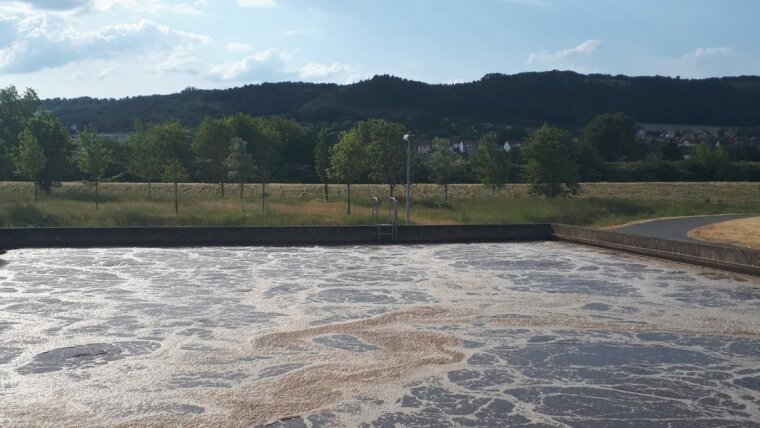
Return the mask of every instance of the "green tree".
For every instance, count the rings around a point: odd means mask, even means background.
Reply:
[[[388,184],[391,198],[394,194],[394,188],[405,178],[405,167],[406,145],[403,140],[405,129],[403,125],[378,119],[367,121],[367,126],[369,130],[369,141],[365,142],[370,160],[370,178],[382,183]]]
[[[509,167],[507,159],[507,155],[496,142],[496,136],[493,134],[486,134],[480,139],[480,143],[478,149],[473,154],[470,160],[473,171],[480,182],[491,190],[492,196],[494,200],[496,190],[503,188],[506,183],[509,176]]]
[[[676,141],[670,140],[659,145],[658,150],[660,158],[667,161],[678,161],[683,160],[684,154],[682,149]]]
[[[251,178],[254,168],[254,162],[252,156],[248,151],[248,143],[237,136],[231,140],[229,154],[225,163],[229,178],[236,181],[240,184],[239,193],[240,200],[243,200],[244,183]]]
[[[15,86],[11,85],[7,87],[0,89],[0,180],[11,178],[14,161],[12,157],[20,143],[20,135],[24,129],[26,121],[30,119],[39,108],[40,101],[35,91],[28,87],[23,94],[19,93]]]
[[[148,191],[147,198],[151,200],[151,183],[160,180],[163,172],[162,155],[160,147],[155,138],[150,138],[148,131],[138,124],[127,143],[126,148],[127,157],[126,166],[128,171],[148,183]]]
[[[315,168],[317,175],[324,186],[325,201],[329,201],[329,193],[328,195],[329,181],[330,155],[329,151],[333,144],[331,132],[327,128],[323,128],[319,132],[314,152],[315,162]]]
[[[276,116],[268,119],[275,134],[272,159],[268,162],[271,175],[268,179],[278,178],[282,180],[304,179],[313,180],[314,176],[312,157],[315,141],[312,135],[295,120],[280,116]]]
[[[577,144],[571,140],[570,136],[565,131],[545,124],[530,137],[528,143],[523,151],[523,156],[526,161],[525,177],[527,182],[531,185],[531,191],[536,194],[549,197],[578,194],[579,190],[578,177],[578,165],[576,161],[578,154]]]
[[[78,134],[75,143],[76,150],[74,154],[76,163],[81,171],[86,174],[87,178],[93,181],[95,185],[95,193],[96,211],[99,211],[99,183],[103,178],[112,158],[112,153],[106,140],[98,135],[94,130],[86,129]]]
[[[734,174],[730,160],[727,153],[722,146],[712,146],[703,143],[698,145],[692,149],[686,164],[692,175],[695,179],[704,181],[717,180],[726,180],[731,179]]]
[[[594,147],[606,161],[628,161],[641,159],[644,154],[643,144],[637,140],[636,133],[637,124],[632,118],[623,113],[604,113],[596,116],[583,130],[584,141]]]
[[[265,204],[267,192],[266,185],[270,182],[273,168],[277,165],[279,158],[279,151],[286,139],[289,140],[291,137],[290,133],[294,130],[289,122],[273,118],[269,119],[261,118],[254,118],[254,122],[258,132],[258,138],[254,143],[253,152],[258,166],[262,189],[262,210],[265,209]]]
[[[153,124],[147,127],[147,131],[149,138],[153,139],[160,149],[160,155],[164,164],[176,159],[184,165],[189,165],[192,161],[192,153],[189,132],[177,121],[170,121],[158,124]]]
[[[43,169],[38,176],[40,187],[48,194],[53,183],[61,180],[67,177],[71,171],[71,167],[69,160],[71,157],[71,145],[69,141],[68,134],[61,124],[59,120],[50,113],[45,111],[39,111],[26,121],[24,130],[34,137],[42,149],[45,156],[46,161]]]
[[[179,159],[171,159],[165,166],[163,174],[163,179],[165,182],[174,184],[174,204],[175,214],[179,214],[178,207],[178,183],[188,180],[188,174],[186,169]]]
[[[430,177],[435,183],[443,186],[444,194],[444,203],[448,205],[448,185],[457,174],[461,166],[461,162],[460,157],[451,150],[447,139],[438,138],[434,138],[433,143],[432,152],[427,160],[427,165],[429,169]]]
[[[192,148],[200,164],[206,168],[220,185],[220,190],[221,196],[224,196],[224,183],[227,176],[226,169],[226,161],[229,151],[229,144],[234,135],[234,131],[228,120],[205,117],[201,123],[196,133],[192,144]]]
[[[351,214],[351,184],[355,183],[365,175],[368,168],[367,151],[364,142],[367,131],[366,124],[360,123],[350,130],[343,133],[340,138],[338,143],[330,149],[330,162],[329,177],[336,182],[346,184],[348,192],[348,214]]]
[[[42,148],[38,143],[35,137],[27,129],[20,134],[20,143],[16,152],[15,160],[16,172],[18,175],[32,180],[34,187],[34,200],[37,201],[38,197],[37,187],[40,175],[44,168],[46,161],[45,155]]]
[[[137,124],[127,144],[127,168],[131,173],[148,182],[148,200],[151,196],[151,183],[161,179],[167,164],[173,159],[177,159],[183,164],[189,164],[192,156],[187,132],[179,122],[174,121],[158,124],[151,124],[146,127]]]

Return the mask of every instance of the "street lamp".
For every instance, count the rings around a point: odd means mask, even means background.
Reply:
[[[404,134],[403,140],[407,142],[407,179],[405,197],[406,195],[406,225],[410,225],[410,211],[411,189],[411,139],[413,138],[413,134]]]

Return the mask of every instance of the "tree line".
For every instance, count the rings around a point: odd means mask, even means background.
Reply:
[[[409,129],[401,123],[382,119],[359,120],[341,132],[325,127],[315,130],[283,116],[263,117],[240,113],[219,117],[204,117],[195,130],[189,130],[176,120],[154,123],[135,122],[127,142],[122,144],[103,137],[90,127],[72,136],[57,118],[43,108],[36,94],[31,88],[21,93],[11,86],[0,90],[0,180],[20,179],[33,181],[42,191],[48,192],[55,183],[66,180],[86,180],[94,184],[96,209],[98,205],[98,187],[101,180],[148,182],[147,198],[151,198],[151,183],[162,181],[176,184],[187,180],[219,183],[219,194],[225,195],[225,183],[237,183],[241,199],[244,185],[255,180],[262,186],[262,207],[266,204],[266,186],[272,182],[320,182],[325,184],[325,199],[329,199],[327,183],[339,183],[347,185],[350,211],[351,184],[371,182],[386,184],[392,196],[396,186],[405,180],[406,149],[402,139]],[[625,113],[607,113],[596,116],[577,133],[545,124],[528,135],[523,147],[504,151],[502,138],[497,133],[484,133],[475,152],[465,155],[453,152],[446,138],[433,138],[432,154],[422,156],[412,149],[413,182],[433,182],[442,185],[443,204],[448,202],[448,184],[479,182],[488,187],[492,195],[507,183],[529,182],[535,194],[551,197],[573,195],[579,191],[578,182],[589,181],[760,180],[760,168],[757,164],[735,161],[729,148],[704,144],[688,150],[688,159],[672,158],[673,147],[652,145],[637,139],[637,123]]]
[[[316,129],[327,127],[335,131],[348,129],[356,121],[380,118],[400,123],[420,134],[431,135],[463,135],[474,127],[478,132],[486,132],[510,126],[536,129],[546,122],[567,128],[582,127],[599,114],[607,112],[623,112],[641,122],[748,127],[760,127],[760,77],[750,76],[698,79],[682,79],[658,76],[634,77],[596,74],[586,75],[568,71],[526,72],[513,75],[491,74],[473,82],[448,85],[423,83],[385,75],[348,85],[297,83],[293,82],[257,84],[222,90],[205,90],[190,88],[176,94],[103,99],[85,97],[73,99],[48,99],[43,102],[44,108],[52,111],[67,127],[75,124],[112,132],[127,132],[136,119],[145,123],[177,120],[186,128],[196,128],[206,116],[221,117],[243,112],[255,116],[284,115]]]

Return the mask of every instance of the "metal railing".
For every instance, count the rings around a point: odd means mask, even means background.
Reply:
[[[380,199],[377,197],[372,197],[372,218],[373,224],[377,226],[377,233],[378,241],[382,242],[384,237],[390,237],[391,242],[395,242],[397,238],[398,224],[398,203],[397,199],[393,197],[389,198],[389,214],[388,223],[384,224],[380,224],[379,221]]]

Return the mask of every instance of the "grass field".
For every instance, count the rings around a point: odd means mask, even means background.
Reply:
[[[246,185],[243,201],[238,200],[238,185],[226,185],[226,196],[221,198],[218,184],[180,184],[180,214],[174,214],[172,185],[153,184],[151,200],[147,200],[147,185],[140,183],[103,183],[100,187],[101,203],[99,212],[95,211],[93,187],[83,183],[65,183],[34,203],[31,183],[0,182],[0,225],[7,227],[52,226],[101,226],[188,225],[233,226],[371,224],[370,198],[374,195],[387,199],[389,187],[380,185],[352,185],[353,215],[346,215],[346,186],[330,185],[331,202],[323,202],[323,186],[308,184],[273,184],[267,186],[267,209],[261,209],[261,185]],[[530,197],[526,185],[508,185],[492,199],[489,191],[479,185],[449,185],[450,203],[446,207],[442,203],[442,193],[439,186],[424,184],[412,186],[412,224],[476,224],[554,222],[579,225],[606,226],[647,218],[745,212],[760,212],[760,183],[595,183],[584,185],[581,197],[553,200]],[[382,207],[381,219],[387,219],[387,204]],[[399,219],[403,219],[403,198],[399,208]],[[403,197],[403,188],[398,187],[396,195]]]

